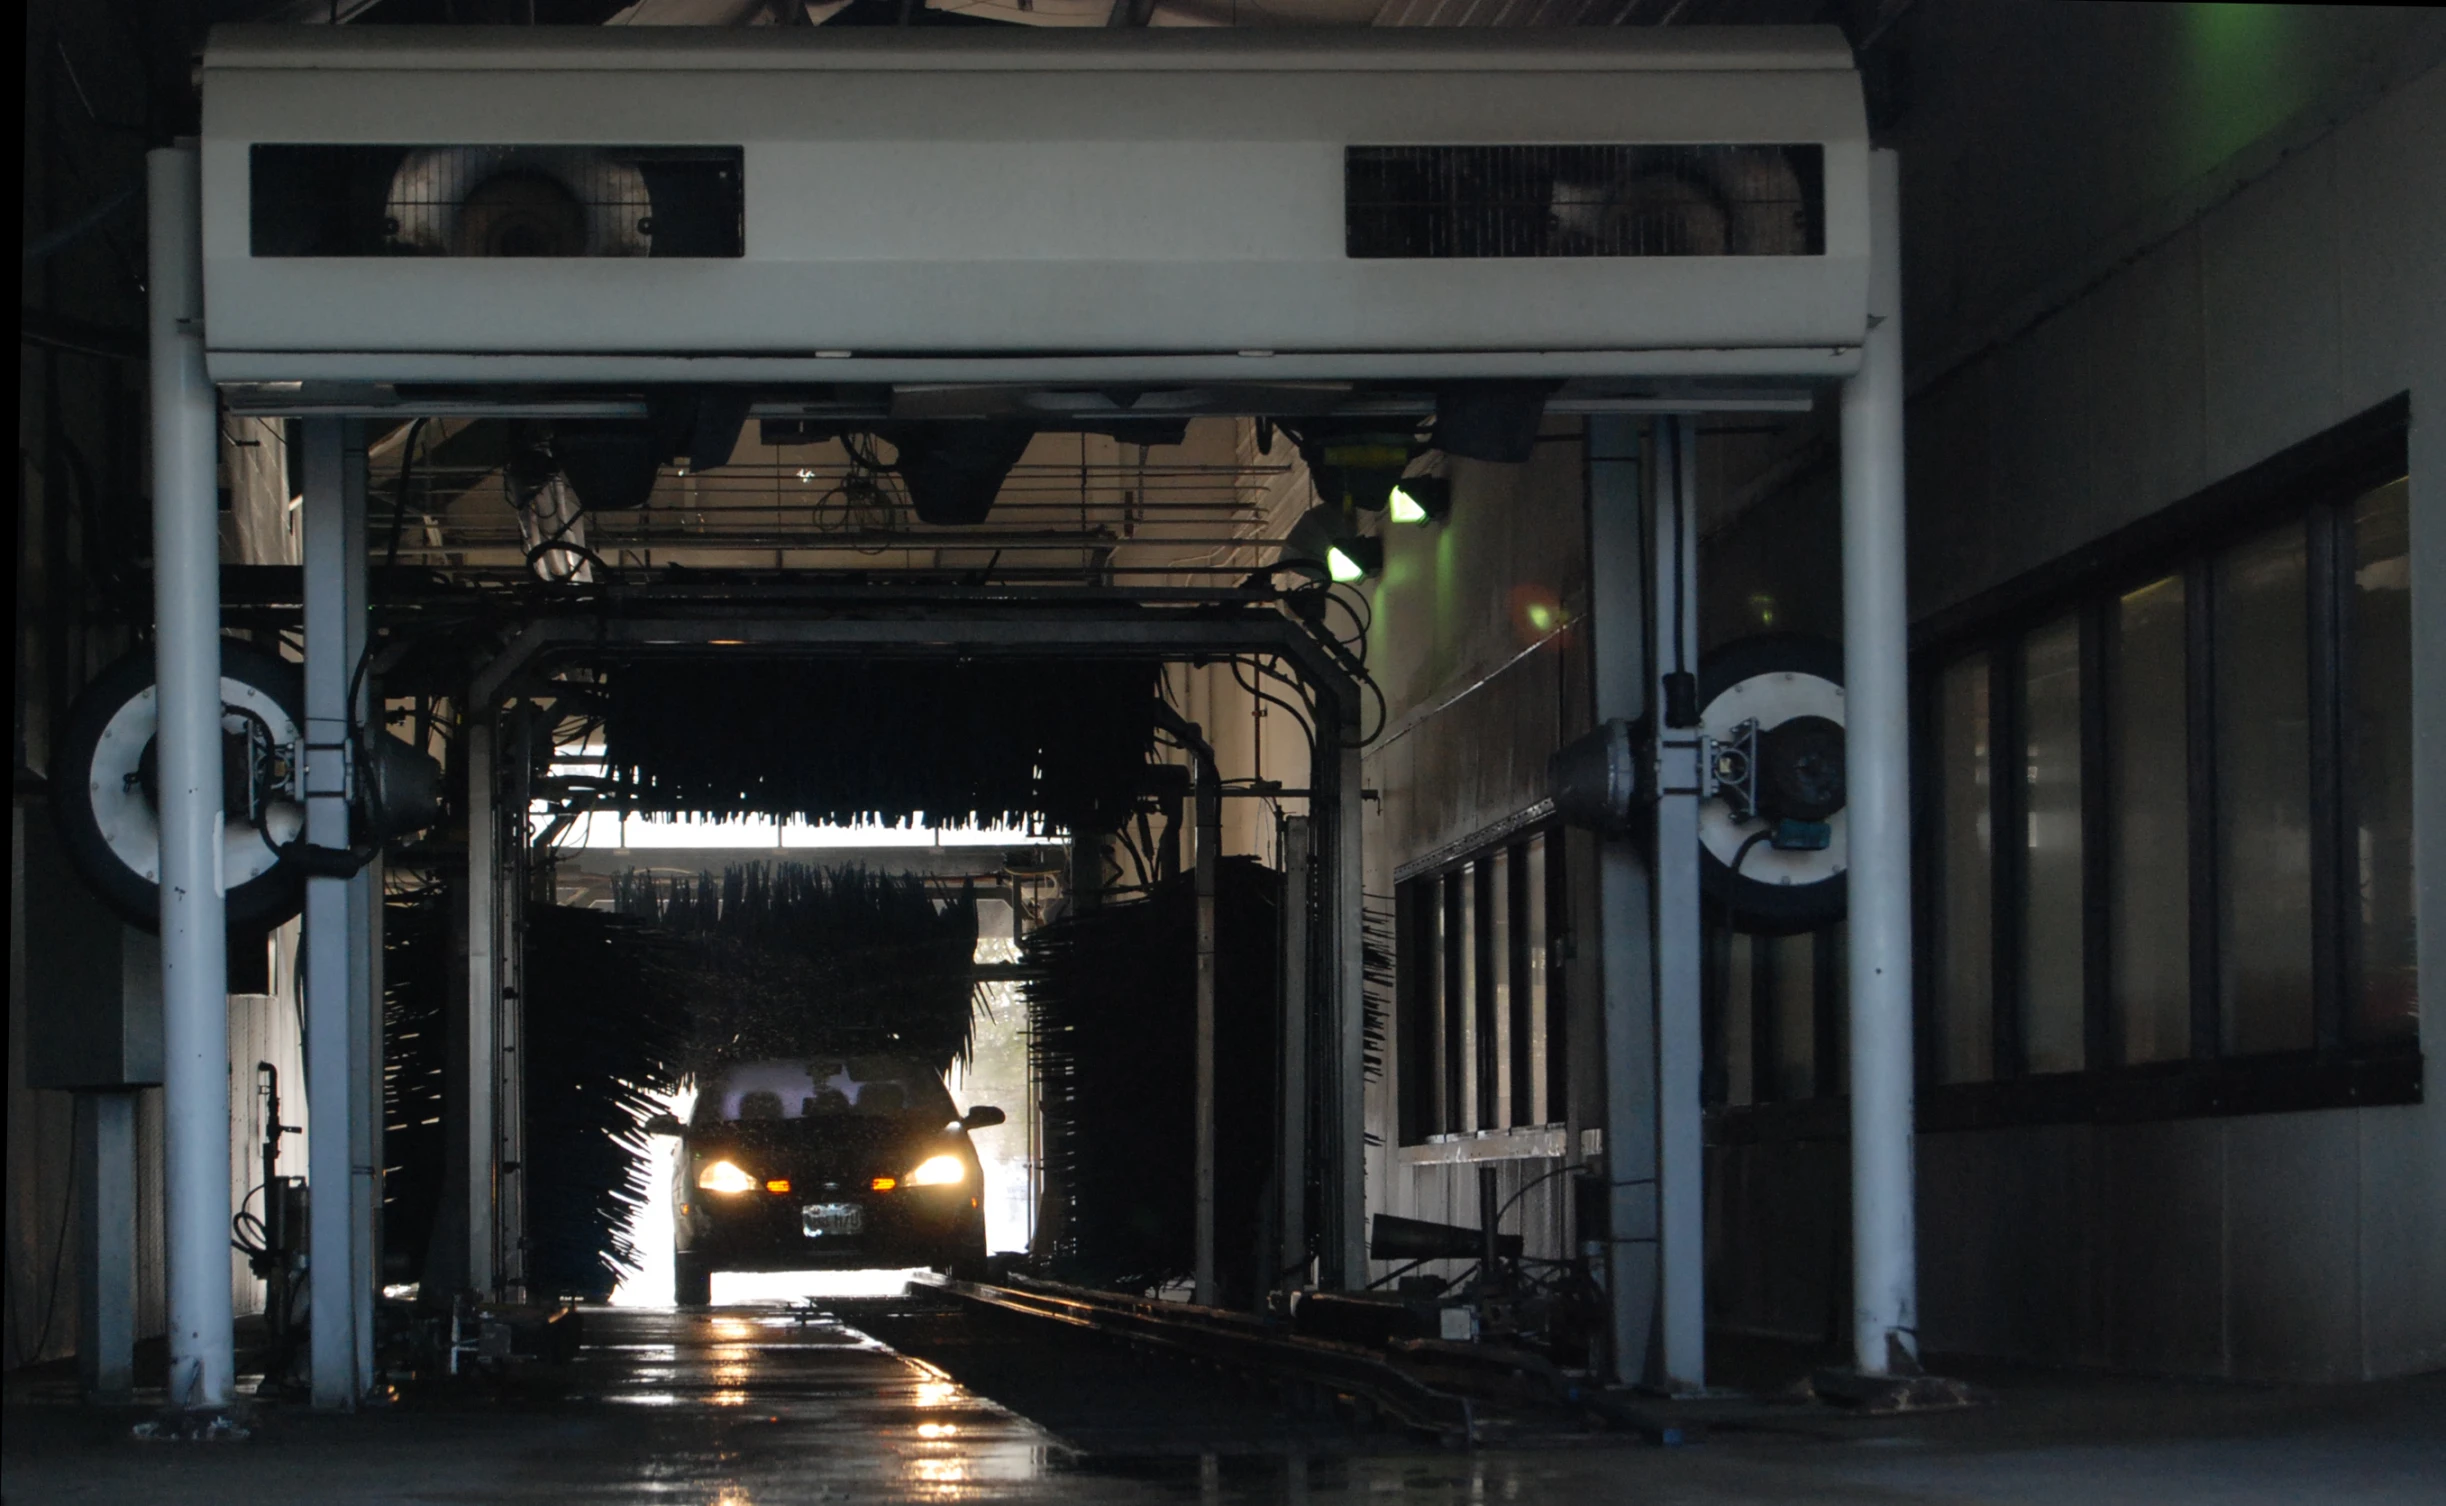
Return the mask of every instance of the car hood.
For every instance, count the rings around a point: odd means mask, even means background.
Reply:
[[[691,1154],[707,1159],[728,1155],[757,1177],[790,1177],[818,1187],[825,1182],[862,1187],[874,1176],[902,1176],[927,1156],[948,1152],[972,1157],[965,1135],[945,1128],[945,1121],[928,1115],[886,1117],[845,1115],[792,1120],[727,1123],[691,1130],[686,1141]]]

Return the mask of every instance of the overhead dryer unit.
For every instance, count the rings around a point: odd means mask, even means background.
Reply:
[[[1867,130],[1850,51],[1832,28],[1625,31],[901,31],[283,27],[216,30],[205,58],[202,178],[208,368],[218,383],[980,382],[1633,377],[1835,377],[1857,369],[1868,286]]]

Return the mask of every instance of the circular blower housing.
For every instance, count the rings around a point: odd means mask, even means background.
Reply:
[[[155,794],[156,689],[154,655],[148,648],[121,658],[85,688],[66,719],[55,755],[52,797],[64,846],[83,876],[128,922],[150,930],[159,924],[160,833]],[[236,640],[223,639],[221,684],[224,779],[223,861],[228,927],[242,933],[266,931],[296,914],[302,903],[302,867],[283,851],[303,834],[304,811],[264,765],[277,749],[294,759],[303,749],[302,679],[296,666]]]
[[[1714,798],[1701,804],[1702,885],[1736,931],[1783,936],[1816,929],[1842,919],[1847,901],[1847,794],[1844,761],[1844,699],[1840,645],[1812,636],[1778,635],[1740,640],[1710,655],[1700,668],[1701,727],[1718,745],[1739,745],[1745,725],[1754,723],[1753,784],[1757,806],[1744,817],[1739,799]]]

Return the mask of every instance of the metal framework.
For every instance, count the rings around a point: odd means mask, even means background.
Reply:
[[[1150,605],[1123,591],[1000,592],[1000,601],[950,595],[914,605],[905,590],[860,591],[843,598],[803,589],[776,592],[777,601],[678,615],[565,612],[529,620],[471,679],[467,710],[486,750],[501,745],[504,702],[545,690],[553,663],[608,656],[738,654],[816,657],[1124,659],[1175,663],[1257,653],[1286,660],[1319,698],[1320,739],[1307,786],[1315,828],[1328,835],[1316,846],[1324,975],[1299,979],[1299,993],[1325,1014],[1335,1056],[1313,1075],[1333,1084],[1329,1161],[1319,1275],[1328,1286],[1363,1284],[1364,1003],[1361,996],[1359,686],[1329,647],[1260,591],[1177,592],[1169,605]],[[471,1134],[467,1178],[470,1276],[479,1289],[518,1285],[517,1116],[505,1067]],[[524,886],[497,883],[476,888],[482,914],[470,911],[469,1080],[503,1058],[516,1033],[516,992],[506,987],[510,906],[519,902]],[[470,772],[470,873],[502,868],[505,828],[525,802],[501,797],[493,759]],[[1303,1032],[1286,1030],[1280,1088],[1289,1102],[1304,1102],[1311,1077]],[[1212,884],[1211,773],[1203,779],[1197,857],[1202,886]],[[1200,1046],[1212,1036],[1211,963],[1201,950]],[[1211,1114],[1210,1051],[1201,1049],[1201,1101]],[[1201,1134],[1200,1182],[1211,1178],[1210,1131]],[[1201,1221],[1201,1270],[1210,1263],[1213,1230]],[[1294,1137],[1283,1146],[1304,1168],[1310,1148]],[[1286,1186],[1305,1185],[1304,1173],[1284,1175]]]
[[[804,597],[679,608],[601,593],[529,620],[476,676],[468,750],[482,764],[502,705],[553,659],[597,652],[1196,659],[1251,652],[1281,655],[1319,692],[1323,738],[1310,780],[1321,883],[1314,1006],[1330,1018],[1334,1058],[1308,1079],[1330,1081],[1325,1284],[1365,1282],[1359,693],[1331,652],[1277,606],[1147,593],[1136,601],[1068,590],[919,603],[845,590],[821,615]],[[196,147],[151,154],[153,418],[160,720],[171,1401],[203,1409],[231,1402],[223,899],[212,868],[221,780],[214,704],[220,607],[213,522],[215,402],[202,342],[204,244]],[[1911,1106],[1900,350],[1894,162],[1876,153],[1870,221],[1853,240],[1874,247],[1871,328],[1843,402],[1846,648],[1853,803],[1851,1034],[1857,1363],[1871,1374],[1912,1367],[1916,1342],[1910,1162]],[[1614,842],[1603,861],[1608,1176],[1613,1186],[1610,1275],[1621,1377],[1686,1387],[1702,1382],[1695,1146],[1696,1019],[1680,868]],[[352,1406],[370,1367],[372,1035],[376,937],[365,900],[319,890],[307,941],[316,1135],[316,1399]],[[1640,555],[1642,485],[1669,491],[1671,516],[1688,519],[1689,467],[1642,465],[1619,418],[1591,427],[1599,716],[1628,715],[1656,702],[1659,571],[1641,580],[1621,564]],[[309,482],[308,671],[322,718],[346,715],[362,638],[362,502],[362,451]],[[1509,375],[1652,378],[1661,372],[1824,381],[1851,373],[1854,350],[1724,352],[1696,347],[1545,355],[1479,351],[1386,363],[1377,376]],[[264,383],[245,396],[253,411],[397,412],[398,394],[355,387],[369,375],[347,350],[318,349],[224,375]],[[478,1093],[468,1153],[471,1281],[490,1289],[516,1273],[497,1262],[503,1123],[482,1123],[497,1095]],[[496,894],[470,922],[470,1082],[502,1072],[503,951]],[[264,308],[313,305],[306,261],[255,266],[222,248],[215,267],[282,292]],[[1179,361],[1098,353],[1063,374],[1119,381],[1182,375]],[[485,772],[470,827],[470,863],[497,877],[495,784]],[[327,799],[346,784],[345,756],[323,739],[308,762],[309,783]],[[533,400],[504,391],[426,398],[444,412],[511,411]],[[817,355],[804,375],[825,382],[910,374]],[[631,372],[719,381],[727,369],[667,353]],[[1349,377],[1344,354],[1272,362],[1282,377]],[[965,381],[1037,380],[1043,366],[974,360]],[[1266,352],[1239,351],[1190,363],[1206,374],[1237,373]],[[1662,1321],[1662,1368],[1645,1370],[1646,1332]],[[498,378],[566,373],[509,362]],[[1686,613],[1687,565],[1671,579]],[[1830,66],[1827,89],[1857,89]],[[1783,391],[1744,404],[1787,406]],[[918,363],[937,376],[959,358]]]

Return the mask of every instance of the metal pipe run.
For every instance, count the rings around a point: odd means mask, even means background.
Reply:
[[[353,878],[322,872],[306,879],[304,945],[310,1209],[309,1220],[312,1403],[325,1409],[351,1409],[360,1397],[357,1280],[362,1255],[356,1205],[360,1096],[354,969]],[[354,719],[349,701],[354,662],[350,654],[352,603],[362,601],[362,585],[351,591],[351,576],[363,573],[362,525],[350,527],[346,431],[360,420],[312,419],[304,423],[303,514],[307,841],[339,851],[350,846],[349,765]]]
[[[494,757],[496,729],[493,695],[483,694],[471,699],[468,719],[462,734],[467,781],[467,827],[466,884],[468,892],[465,1099],[461,1109],[465,1127],[463,1180],[466,1251],[465,1285],[481,1298],[491,1298],[495,1288],[496,1156],[495,1083],[499,1072],[496,1053],[498,913],[498,871]]]
[[[1840,408],[1846,758],[1848,774],[1849,1019],[1855,1351],[1859,1370],[1872,1375],[1917,1371],[1908,765],[1908,631],[1904,479],[1904,380],[1900,293],[1898,158],[1890,149],[1872,153],[1870,325],[1861,372],[1844,384]]]
[[[1215,1132],[1216,882],[1221,833],[1220,778],[1211,745],[1197,742],[1196,837],[1193,878],[1196,913],[1196,1233],[1195,1302],[1212,1307],[1218,1302],[1216,1271],[1216,1137]]]
[[[1310,938],[1313,832],[1311,816],[1285,816],[1281,824],[1281,846],[1285,885],[1281,936],[1282,1004],[1279,1039],[1280,1075],[1276,1159],[1277,1173],[1279,1249],[1275,1282],[1304,1283],[1309,1265],[1307,1218],[1311,943]]]
[[[225,1408],[233,1399],[228,1070],[217,484],[217,401],[204,364],[199,155],[192,141],[147,153],[150,379],[155,579],[165,1144],[164,1191],[169,1403],[192,1409]]]

